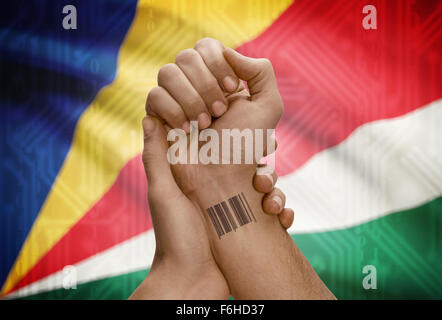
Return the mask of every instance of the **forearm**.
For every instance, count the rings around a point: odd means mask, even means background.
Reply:
[[[162,261],[160,265],[156,265],[129,298],[132,300],[182,300],[227,299],[230,293],[220,286],[218,282],[214,280],[214,275],[210,267],[200,269],[197,275],[193,269],[182,265],[178,265],[173,261]]]
[[[262,195],[254,190],[250,183],[255,169],[251,168],[233,176],[223,176],[216,180],[208,181],[211,192],[204,191],[200,192],[196,191],[192,196],[193,200],[200,206],[211,234],[211,243],[214,256],[230,287],[233,297],[240,299],[334,299],[334,297],[319,278],[301,252],[288,234],[281,226],[277,217],[268,215],[263,212],[261,204]],[[250,222],[238,227],[236,231],[226,232],[220,238],[206,209],[241,193],[241,200],[249,210],[253,212],[250,216]],[[235,220],[235,215],[233,211],[232,216]],[[229,200],[224,203],[229,204]],[[249,221],[248,217],[244,220]]]

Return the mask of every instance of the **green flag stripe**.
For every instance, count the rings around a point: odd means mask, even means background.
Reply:
[[[55,290],[41,293],[26,297],[20,298],[20,300],[32,299],[39,300],[44,300],[51,299],[49,300],[71,299],[75,300],[94,299],[100,300],[115,299],[127,299],[137,286],[144,279],[148,272],[148,270],[143,270],[98,280],[85,283],[78,285],[76,289],[66,289],[62,288]]]
[[[442,299],[442,281],[439,276],[442,272],[442,202],[442,196],[419,207],[389,215],[348,229],[309,234],[291,235],[321,278],[339,299]],[[147,274],[148,270],[144,270],[81,284],[75,289],[59,289],[26,297],[23,299],[126,299]],[[377,279],[377,289],[364,289],[362,284],[363,278],[368,275],[361,272],[365,265],[372,265],[376,267]]]
[[[319,275],[338,298],[347,299],[381,299],[442,298],[442,283],[440,276],[442,269],[441,231],[442,225],[442,196],[417,208],[400,212],[348,229],[319,233],[294,235],[293,238]],[[365,275],[361,272],[365,265],[372,265],[376,267],[377,273],[377,290],[365,290],[362,285],[362,281]]]

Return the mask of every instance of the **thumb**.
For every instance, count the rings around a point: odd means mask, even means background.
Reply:
[[[271,62],[267,59],[256,59],[244,56],[230,48],[225,48],[223,52],[226,59],[238,77],[247,82],[252,99],[253,100],[265,100],[270,103],[272,99],[280,99],[273,69]]]
[[[142,157],[147,179],[148,181],[149,193],[155,189],[161,190],[166,194],[171,192],[175,192],[179,190],[171,171],[170,165],[167,159],[168,144],[167,142],[166,131],[161,122],[153,116],[147,116],[143,119],[142,123],[144,135],[144,147]]]

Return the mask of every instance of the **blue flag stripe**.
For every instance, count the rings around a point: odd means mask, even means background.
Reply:
[[[0,123],[1,131],[1,202],[2,212],[0,216],[0,283],[4,282],[35,219],[69,150],[76,124],[80,116],[94,98],[100,89],[111,82],[115,75],[118,52],[135,14],[137,0],[54,1],[11,1],[4,5],[0,13],[0,69],[2,74],[0,95],[1,115]],[[77,8],[77,30],[66,30],[62,28],[63,7],[69,4]]]

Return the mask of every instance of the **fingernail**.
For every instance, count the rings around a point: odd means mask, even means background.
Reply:
[[[187,121],[182,125],[182,129],[187,133],[191,132],[190,131],[190,123],[191,122]]]
[[[237,82],[230,76],[226,76],[222,81],[224,89],[230,92],[233,92],[237,87]]]
[[[269,166],[264,166],[262,167],[258,167],[256,173],[256,175],[263,176],[265,176],[270,182],[273,187],[274,182],[273,175],[272,176],[273,170],[273,168]]]
[[[282,209],[282,200],[280,196],[276,195],[273,195],[271,199],[275,202],[277,203],[278,207],[278,211],[279,213]]]
[[[272,170],[274,169],[270,166],[264,165],[266,166],[258,167],[256,173],[258,175],[272,175],[274,170]]]
[[[142,122],[143,128],[145,134],[150,134],[153,130],[155,126],[155,121],[154,121],[149,117],[145,117]]]
[[[198,120],[198,126],[202,129],[204,129],[210,126],[211,120],[211,119],[207,113],[200,113],[197,118]]]
[[[212,105],[212,110],[215,116],[218,117],[225,113],[227,109],[227,106],[223,103],[220,101],[215,101]]]

